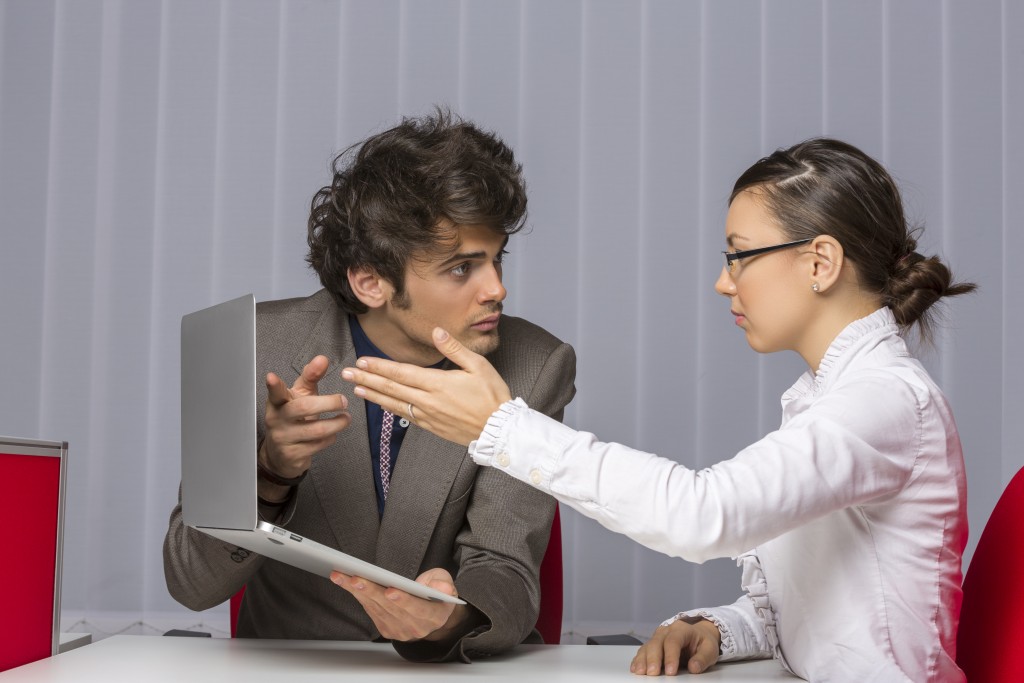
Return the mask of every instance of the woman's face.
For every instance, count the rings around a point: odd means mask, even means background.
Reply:
[[[716,292],[730,298],[730,309],[737,325],[745,331],[748,343],[755,350],[762,353],[801,349],[813,296],[807,271],[798,267],[799,261],[808,251],[810,244],[803,244],[732,261],[731,269],[724,266],[715,285]],[[743,191],[733,200],[726,218],[726,241],[730,252],[743,251],[781,244],[793,240],[779,229],[756,195],[750,191]]]

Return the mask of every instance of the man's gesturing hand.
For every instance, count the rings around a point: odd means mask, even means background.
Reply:
[[[258,457],[265,468],[285,478],[298,477],[309,468],[314,454],[335,442],[338,433],[347,427],[350,421],[345,397],[339,394],[318,395],[318,383],[325,375],[329,362],[325,356],[318,355],[307,364],[290,389],[284,383],[275,373],[268,373],[266,380],[268,395],[265,408],[266,435]]]

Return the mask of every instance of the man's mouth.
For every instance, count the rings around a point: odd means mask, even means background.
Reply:
[[[479,332],[487,332],[496,329],[500,320],[501,314],[499,313],[495,313],[474,323],[470,327]]]

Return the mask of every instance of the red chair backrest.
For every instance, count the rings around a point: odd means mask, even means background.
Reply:
[[[985,526],[963,582],[963,600],[957,638],[957,663],[965,673],[969,683],[1019,683],[1024,680],[1024,467],[1009,482]]]
[[[245,585],[238,592],[231,597],[230,602],[230,624],[231,636],[232,638],[236,637],[237,627],[237,621],[245,590]]]
[[[561,531],[559,509],[556,507],[548,545],[540,569],[541,603],[536,627],[547,644],[559,644],[562,624],[563,604],[563,577]],[[230,614],[231,636],[236,637],[237,620],[245,589],[244,587],[230,599]]]
[[[0,472],[4,481],[11,482],[0,499],[0,518],[18,523],[18,532],[5,540],[4,560],[0,562],[0,672],[57,654],[59,642],[60,581],[63,502],[66,444],[2,438],[0,442]]]
[[[559,644],[562,627],[563,605],[563,574],[561,530],[559,508],[556,506],[548,545],[540,569],[541,598],[538,619],[536,626],[546,644]]]

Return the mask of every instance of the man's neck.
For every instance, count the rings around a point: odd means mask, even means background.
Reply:
[[[444,357],[434,348],[425,346],[409,338],[405,333],[384,317],[377,315],[372,310],[366,313],[355,315],[356,319],[366,336],[374,346],[389,358],[398,362],[414,364],[423,367],[434,365],[441,361]]]

